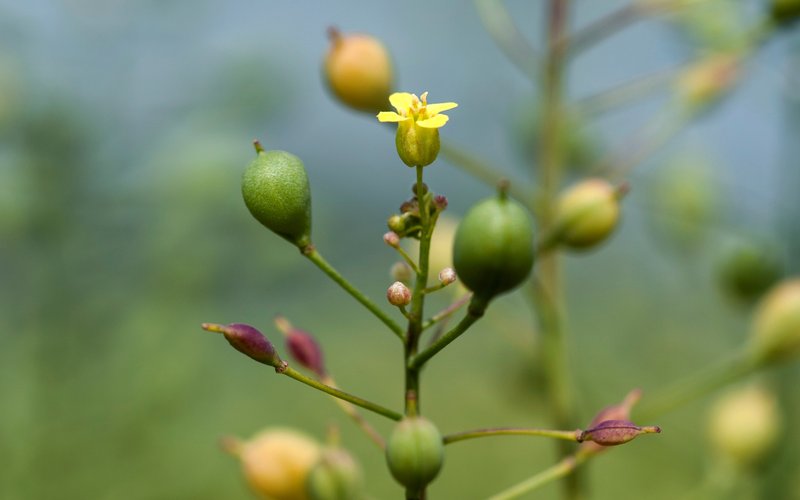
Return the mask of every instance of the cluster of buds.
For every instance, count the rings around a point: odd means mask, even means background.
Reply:
[[[398,238],[410,237],[418,239],[420,237],[421,221],[420,205],[418,196],[416,183],[412,188],[413,196],[409,199],[403,202],[399,208],[399,214],[395,214],[389,217],[387,221],[387,226]],[[423,184],[423,196],[430,198],[428,203],[424,203],[429,207],[428,212],[428,216],[435,220],[436,217],[447,208],[448,202],[446,197],[442,195],[432,195],[429,191],[427,185]],[[394,240],[387,240],[388,234],[383,240],[389,245],[395,247],[399,243],[399,239],[395,244]]]

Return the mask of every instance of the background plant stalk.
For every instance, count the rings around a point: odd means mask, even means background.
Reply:
[[[547,50],[545,56],[541,97],[545,127],[542,134],[538,160],[539,207],[537,213],[540,230],[545,235],[552,229],[557,196],[560,185],[563,155],[561,135],[563,130],[561,123],[564,118],[564,69],[567,47],[564,43],[568,22],[569,0],[551,0],[548,7],[547,24]],[[541,339],[540,361],[545,372],[548,395],[554,426],[560,428],[574,428],[573,398],[570,379],[566,364],[563,288],[558,252],[549,252],[542,256],[538,264],[538,275],[533,290],[533,305],[537,315]],[[578,498],[580,494],[579,476],[573,474],[566,479],[565,498]],[[570,443],[557,440],[558,454],[560,458],[566,457],[572,451]]]

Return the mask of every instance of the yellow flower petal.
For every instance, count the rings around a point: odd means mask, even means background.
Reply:
[[[377,116],[377,119],[381,122],[401,122],[412,118],[410,117],[406,117],[394,112],[389,111],[380,112]]]
[[[430,116],[431,115],[435,115],[442,112],[455,108],[459,105],[453,102],[448,102],[446,103],[442,103],[428,104],[426,108]]]
[[[418,126],[425,128],[439,128],[446,124],[449,118],[445,115],[440,114],[429,118],[415,122]]]
[[[389,100],[391,104],[397,111],[402,113],[406,111],[411,106],[413,101],[415,97],[413,94],[401,92],[397,92],[390,95]]]

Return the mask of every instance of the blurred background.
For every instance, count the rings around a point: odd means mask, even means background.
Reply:
[[[471,2],[255,2],[75,0],[0,0],[0,458],[0,499],[183,499],[250,498],[235,460],[221,451],[218,440],[225,435],[247,437],[268,426],[295,426],[322,440],[329,424],[341,426],[343,443],[361,460],[373,498],[398,498],[402,493],[386,472],[382,456],[327,398],[242,357],[199,327],[201,322],[248,322],[278,340],[271,318],[280,313],[319,338],[336,381],[345,389],[393,408],[401,405],[402,375],[396,339],[287,244],[253,221],[240,199],[240,174],[254,155],[250,141],[258,137],[267,148],[292,151],[304,160],[311,180],[315,244],[331,263],[372,297],[382,298],[396,255],[380,241],[388,218],[409,195],[414,173],[397,159],[393,135],[369,116],[348,110],[330,97],[320,76],[328,26],[377,35],[392,52],[399,90],[430,93],[430,102],[457,101],[442,137],[497,164],[511,179],[533,180],[532,150],[538,129],[535,85],[501,54]],[[746,241],[768,248],[786,275],[799,268],[800,38],[796,29],[784,29],[758,50],[730,93],[630,174],[622,229],[598,251],[566,258],[570,362],[583,421],[636,386],[653,392],[735,350],[748,336],[750,307],[720,290],[719,271],[726,252]],[[540,387],[531,311],[514,293],[497,301],[482,322],[432,362],[424,380],[424,409],[444,433],[485,426],[547,426],[549,414]],[[581,54],[569,67],[569,100],[592,104],[590,97],[629,80],[679,66],[735,36],[765,9],[764,2],[717,1],[710,7],[638,23]],[[715,461],[707,424],[711,397],[659,418],[664,434],[639,440],[593,461],[587,475],[593,498],[703,498]],[[556,451],[547,440],[499,438],[455,444],[448,450],[445,471],[431,488],[431,498],[483,498],[554,463]],[[784,365],[763,375],[783,414],[781,441],[748,477],[743,498],[800,498],[798,435],[798,363]],[[619,147],[676,96],[670,81],[646,97],[615,110],[592,110],[569,127],[575,142],[574,174]],[[455,217],[493,190],[442,159],[425,171],[430,188],[448,196]],[[542,46],[542,2],[507,1],[508,10],[532,46]],[[581,27],[625,3],[574,1],[572,26]],[[530,498],[557,498],[559,489],[553,484]],[[382,432],[390,427],[379,418],[370,418]]]

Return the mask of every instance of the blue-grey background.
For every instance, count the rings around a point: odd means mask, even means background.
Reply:
[[[381,241],[386,219],[408,195],[414,174],[397,159],[391,134],[370,117],[348,111],[328,95],[320,76],[328,26],[380,36],[393,54],[399,90],[430,93],[431,102],[457,101],[442,137],[491,160],[513,178],[531,180],[533,166],[520,145],[519,123],[535,113],[536,86],[508,61],[486,33],[471,2],[97,1],[0,0],[0,458],[0,497],[12,499],[86,498],[101,499],[247,498],[235,461],[218,450],[217,438],[230,434],[245,437],[271,425],[292,425],[322,439],[327,425],[336,423],[367,472],[369,492],[377,499],[402,495],[386,473],[382,457],[325,398],[241,357],[198,327],[201,322],[250,322],[278,340],[270,320],[279,312],[318,336],[340,386],[395,408],[401,404],[400,353],[392,336],[282,241],[253,222],[240,200],[239,179],[257,137],[269,148],[290,150],[304,159],[312,183],[315,243],[325,256],[372,297],[380,298],[390,281],[387,271],[395,257]],[[634,387],[654,390],[706,365],[745,342],[749,312],[722,297],[713,278],[717,253],[730,240],[750,235],[774,242],[790,268],[797,272],[798,32],[787,29],[757,52],[733,93],[633,173],[621,231],[598,251],[566,258],[570,361],[584,420]],[[424,408],[444,432],[494,425],[548,425],[546,404],[536,383],[535,346],[530,312],[521,296],[512,295],[499,300],[480,325],[437,358],[425,373]],[[680,498],[700,488],[711,461],[706,438],[706,399],[662,418],[663,436],[641,439],[596,461],[589,479],[596,498]],[[638,23],[578,56],[568,70],[569,99],[581,99],[637,76],[684,63],[702,53],[702,43],[678,16]],[[549,465],[555,459],[552,444],[539,440],[503,438],[457,444],[448,450],[446,470],[430,490],[433,498],[483,498]],[[657,185],[673,163],[702,166],[714,208],[698,244],[674,244],[662,229],[681,215],[658,203]],[[586,120],[581,131],[591,141],[593,159],[621,145],[674,96],[669,84],[648,99]],[[425,170],[429,186],[448,196],[454,216],[493,190],[441,160]],[[782,449],[764,468],[764,492],[798,495],[796,450]],[[542,47],[543,2],[508,1],[513,18],[533,46]],[[798,398],[788,390],[798,371],[790,365],[768,374],[788,415],[797,415]],[[572,26],[581,26],[625,3],[574,1]],[[761,2],[721,2],[736,23],[753,21],[765,7]],[[725,24],[711,9],[699,18]],[[559,490],[550,485],[541,495],[554,498]],[[787,427],[786,443],[797,434]]]

